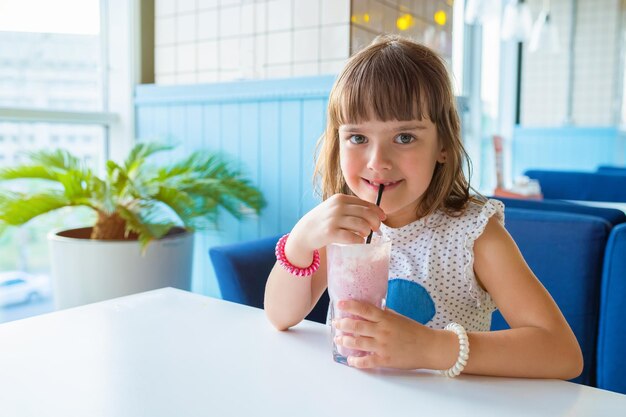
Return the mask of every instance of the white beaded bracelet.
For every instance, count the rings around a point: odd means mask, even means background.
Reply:
[[[451,378],[455,377],[461,374],[467,363],[469,356],[469,340],[466,331],[463,326],[456,323],[450,323],[445,328],[445,330],[454,332],[458,336],[459,342],[459,354],[456,362],[452,367],[447,370],[441,370],[440,373]]]

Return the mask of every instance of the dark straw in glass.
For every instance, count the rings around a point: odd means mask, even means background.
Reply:
[[[382,196],[384,189],[384,184],[380,184],[378,190],[377,198],[376,201],[376,205],[379,206],[382,198]],[[368,236],[366,240],[366,244],[370,244],[372,239],[373,233],[373,229]]]

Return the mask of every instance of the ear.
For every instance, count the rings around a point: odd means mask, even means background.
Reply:
[[[441,163],[445,163],[447,159],[447,152],[443,147],[438,155],[437,162]]]

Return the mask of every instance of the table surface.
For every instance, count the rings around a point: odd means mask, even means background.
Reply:
[[[66,310],[0,325],[0,415],[13,417],[30,416],[133,416],[310,416],[436,415],[509,416],[623,416],[626,409],[626,396],[563,381],[483,377],[464,375],[451,380],[429,371],[357,370],[332,361],[329,327],[318,323],[304,322],[286,332],[275,331],[261,310],[168,288],[158,290]]]
[[[626,203],[622,202],[607,202],[595,201],[573,200],[566,200],[574,203],[584,205],[596,207],[609,208],[620,210],[626,214]]]

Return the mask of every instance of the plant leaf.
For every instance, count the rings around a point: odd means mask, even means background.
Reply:
[[[81,160],[72,155],[67,150],[58,149],[56,150],[44,150],[28,152],[25,153],[33,164],[38,164],[43,167],[47,167],[54,170],[63,172],[69,170],[82,170]]]
[[[21,165],[17,166],[0,169],[0,180],[27,179],[40,179],[56,181],[57,179],[57,175],[54,171],[49,169],[45,166],[35,165]]]
[[[31,163],[0,170],[0,179],[42,179],[54,181],[59,185],[59,189],[39,190],[21,193],[9,191],[0,192],[0,228],[21,224],[39,215],[66,206],[84,205],[108,214],[116,212],[127,222],[127,232],[135,231],[144,247],[150,240],[162,237],[174,226],[183,226],[188,229],[203,228],[216,225],[220,213],[223,209],[238,218],[251,213],[259,213],[266,203],[260,191],[236,169],[226,156],[204,150],[195,152],[176,162],[155,167],[147,163],[147,159],[156,153],[173,149],[171,145],[143,141],[134,146],[122,165],[108,160],[106,167],[107,173],[104,179],[98,177],[77,158],[63,150],[30,152]]]
[[[168,207],[174,212],[175,212],[183,224],[188,226],[192,224],[194,217],[198,216],[196,209],[196,202],[186,192],[170,187],[160,186],[158,192],[152,197],[156,200],[162,203]]]
[[[36,194],[31,194],[8,192],[3,192],[0,196],[0,220],[3,224],[16,226],[24,224],[33,218],[57,209],[71,205],[70,202],[64,194],[56,191],[49,191]]]
[[[145,159],[159,152],[172,150],[174,146],[155,142],[141,142],[136,144],[130,152],[124,164],[125,170],[128,176],[132,177],[137,169],[144,163]]]
[[[133,208],[122,206],[118,206],[116,209],[120,215],[127,223],[127,230],[135,232],[138,234],[138,238],[142,246],[145,247],[151,240],[161,238],[171,230],[171,228],[176,226],[176,224],[165,219],[150,219],[149,208],[137,206]]]

